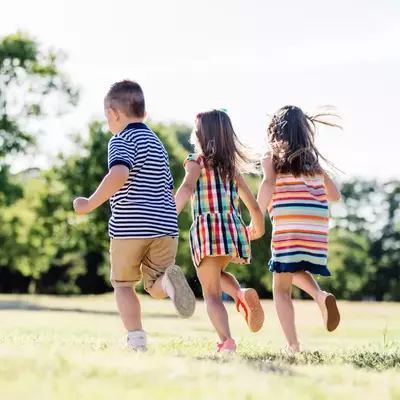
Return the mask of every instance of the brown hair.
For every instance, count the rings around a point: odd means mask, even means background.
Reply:
[[[191,139],[192,144],[199,147],[204,157],[204,161],[206,168],[215,169],[219,171],[221,177],[231,179],[235,178],[237,170],[241,171],[245,170],[250,171],[252,166],[252,161],[246,151],[245,147],[240,141],[234,131],[230,118],[226,112],[214,109],[213,110],[201,113],[197,115],[195,126]]]
[[[129,80],[123,80],[112,85],[107,94],[104,100],[104,104],[106,108],[111,108],[116,109],[124,113],[128,117],[144,118],[145,114],[145,101],[142,89],[137,82]]]
[[[299,107],[287,105],[283,107],[274,114],[268,128],[267,139],[272,156],[273,163],[276,173],[291,174],[297,177],[303,174],[307,175],[324,172],[320,163],[320,159],[324,160],[329,166],[334,167],[332,163],[323,157],[315,145],[316,123],[341,128],[339,125],[324,120],[323,117],[338,117],[338,115],[331,113],[321,113],[314,116],[309,116],[302,111]]]

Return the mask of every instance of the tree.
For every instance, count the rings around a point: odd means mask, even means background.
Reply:
[[[47,114],[47,102],[51,101],[52,109],[54,104],[60,105],[59,112],[65,111],[65,106],[72,106],[76,104],[78,97],[78,92],[74,87],[60,68],[64,56],[59,52],[43,49],[36,40],[23,33],[17,33],[0,38],[0,239],[1,243],[0,252],[0,291],[14,290],[22,281],[23,291],[29,281],[23,277],[30,274],[23,265],[29,265],[29,261],[16,266],[16,261],[22,254],[28,254],[28,249],[21,244],[20,235],[21,227],[25,223],[19,214],[10,213],[9,207],[24,195],[22,188],[11,176],[9,170],[10,158],[26,151],[35,144],[36,138],[30,122]],[[14,281],[20,283],[12,285]]]
[[[35,143],[35,136],[30,132],[29,123],[32,117],[37,118],[47,114],[46,102],[52,101],[52,105],[57,103],[61,107],[59,111],[63,111],[64,104],[75,105],[78,98],[78,92],[71,84],[65,74],[59,67],[64,57],[60,52],[42,49],[37,41],[26,34],[17,33],[0,38],[0,191],[2,195],[0,199],[0,205],[11,203],[7,199],[14,200],[22,194],[9,180],[7,158],[21,152],[25,151]]]
[[[334,223],[339,236],[334,236],[330,247],[331,255],[330,260],[343,271],[343,276],[333,276],[334,285],[342,290],[347,287],[346,291],[341,293],[345,298],[356,298],[371,297],[377,300],[400,300],[400,181],[390,181],[386,183],[356,179],[345,183],[342,188],[343,203],[336,208]]]

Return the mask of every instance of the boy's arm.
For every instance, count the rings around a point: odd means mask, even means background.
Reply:
[[[324,184],[328,201],[335,202],[333,201],[338,201],[341,199],[341,195],[340,191],[334,182],[325,171],[324,173]]]
[[[129,169],[124,165],[116,165],[111,168],[109,172],[104,178],[96,190],[89,199],[83,198],[79,198],[75,199],[74,204],[74,209],[78,215],[83,215],[92,211],[97,208],[106,201],[123,187],[127,180],[129,176]]]
[[[182,183],[175,196],[175,199],[178,216],[189,200],[196,186],[196,184],[200,176],[201,170],[201,166],[197,162],[193,161],[188,161],[185,166],[186,175]]]
[[[108,156],[108,164],[109,172],[89,199],[81,197],[76,199],[73,204],[75,210],[78,215],[83,215],[88,213],[97,208],[122,188],[128,179],[130,170],[133,166],[136,150],[135,144],[128,146],[122,138],[115,136],[109,141]]]
[[[272,198],[274,191],[275,191],[276,175],[273,165],[272,158],[269,154],[262,161],[263,176],[263,180],[260,186],[258,193],[257,200],[263,215],[265,215],[268,209],[269,204]]]
[[[265,224],[264,217],[256,200],[247,184],[240,173],[237,173],[237,178],[239,190],[239,196],[243,201],[246,207],[249,211],[252,219],[251,225],[253,226],[255,232],[253,232],[252,236],[252,240],[257,239],[263,236],[265,231]]]

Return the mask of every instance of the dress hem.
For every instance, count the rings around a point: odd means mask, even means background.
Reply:
[[[192,260],[195,267],[196,268],[198,268],[202,261],[205,257],[218,257],[231,256],[232,258],[230,262],[229,263],[237,264],[242,265],[251,264],[252,260],[252,257],[240,257],[230,254],[204,254],[204,256],[197,263],[194,259]]]
[[[269,268],[270,272],[283,273],[293,273],[301,271],[309,272],[312,274],[324,276],[331,276],[331,274],[327,267],[306,261],[292,262],[286,263],[273,260],[270,260],[269,264]]]

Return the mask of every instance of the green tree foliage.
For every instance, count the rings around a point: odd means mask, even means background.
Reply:
[[[6,234],[15,240],[14,245],[9,241],[4,251],[0,250],[0,263],[16,270],[29,277],[29,282],[16,283],[34,291],[49,293],[100,293],[111,289],[108,282],[108,245],[107,222],[110,215],[108,203],[85,217],[77,217],[70,206],[76,195],[90,195],[107,172],[107,145],[111,135],[101,122],[92,122],[89,127],[89,134],[85,140],[80,136],[73,137],[75,152],[69,156],[60,155],[58,163],[38,177],[28,178],[24,197],[18,201],[10,209]],[[340,298],[352,300],[370,298],[381,300],[399,300],[399,250],[400,246],[399,225],[400,182],[381,183],[356,180],[343,185],[343,202],[332,207],[333,225],[330,235],[329,266],[332,273],[332,278],[319,278],[323,287],[334,292]],[[244,286],[256,288],[263,297],[271,297],[271,274],[267,271],[270,254],[271,227],[267,219],[267,231],[264,237],[253,243],[253,262],[250,266],[232,265],[228,267]],[[190,148],[183,142],[188,139],[189,128],[185,135],[177,135],[177,128],[173,125],[151,124],[152,128],[163,142],[170,156],[170,164],[177,189],[184,176],[183,162]],[[201,294],[190,256],[188,233],[191,223],[191,212],[189,204],[179,217],[180,241],[177,263],[182,266],[197,294]],[[259,177],[247,176],[247,180],[254,193],[259,185]],[[244,221],[249,222],[249,213],[242,207]]]
[[[35,144],[35,133],[27,127],[30,119],[45,115],[49,102],[59,105],[59,111],[65,111],[65,106],[76,104],[77,93],[60,69],[62,54],[51,51],[42,50],[36,41],[22,33],[0,38],[0,292],[81,293],[100,293],[111,290],[108,280],[109,269],[108,254],[109,243],[107,224],[110,214],[109,204],[105,204],[94,212],[84,217],[77,217],[72,208],[72,201],[77,195],[89,196],[107,172],[107,147],[110,134],[102,122],[91,122],[87,136],[76,135],[71,138],[76,148],[72,155],[60,155],[55,165],[45,171],[27,171],[17,176],[10,176],[8,163],[11,155],[22,153]],[[368,298],[380,300],[400,300],[400,181],[380,182],[355,179],[344,184],[342,188],[343,201],[331,208],[332,218],[328,263],[333,277],[320,279],[323,287],[334,292],[340,298],[352,300]],[[270,254],[271,227],[267,217],[267,227],[265,236],[252,244],[253,262],[249,266],[233,265],[228,267],[244,286],[253,287],[264,297],[271,297],[271,274],[267,271]],[[183,162],[192,148],[189,142],[191,128],[186,125],[150,123],[151,127],[165,145],[170,157],[170,165],[177,189],[184,178]],[[192,223],[190,205],[179,216],[180,239],[177,263],[181,265],[197,294],[201,293],[191,259],[189,245],[189,229]],[[247,175],[246,179],[255,194],[260,181],[259,177]],[[242,204],[243,218],[248,224],[249,214]]]
[[[78,93],[59,67],[63,60],[63,54],[43,49],[33,38],[21,33],[0,37],[0,240],[1,244],[0,263],[0,280],[12,287],[23,284],[24,288],[28,280],[13,274],[16,269],[23,270],[28,277],[32,270],[25,265],[32,263],[28,259],[30,248],[26,248],[18,239],[21,235],[21,227],[25,225],[20,213],[10,213],[9,207],[24,195],[21,186],[10,178],[9,165],[10,157],[26,151],[35,144],[36,138],[32,132],[27,127],[29,122],[46,114],[47,104],[50,100],[54,112],[54,103],[60,107],[59,112],[63,111],[64,105],[75,105]],[[25,263],[19,256],[25,254]],[[14,285],[12,279],[17,279]],[[19,260],[17,268],[16,260]]]
[[[27,130],[27,124],[32,117],[37,118],[46,114],[46,104],[51,100],[52,106],[57,103],[61,108],[68,104],[74,105],[78,97],[78,93],[61,70],[59,66],[63,59],[63,55],[59,52],[45,50],[41,49],[39,44],[31,37],[22,33],[18,33],[0,38],[0,193],[0,204],[8,204],[22,194],[9,180],[8,168],[6,164],[6,157],[25,151],[35,143],[35,137]]]

